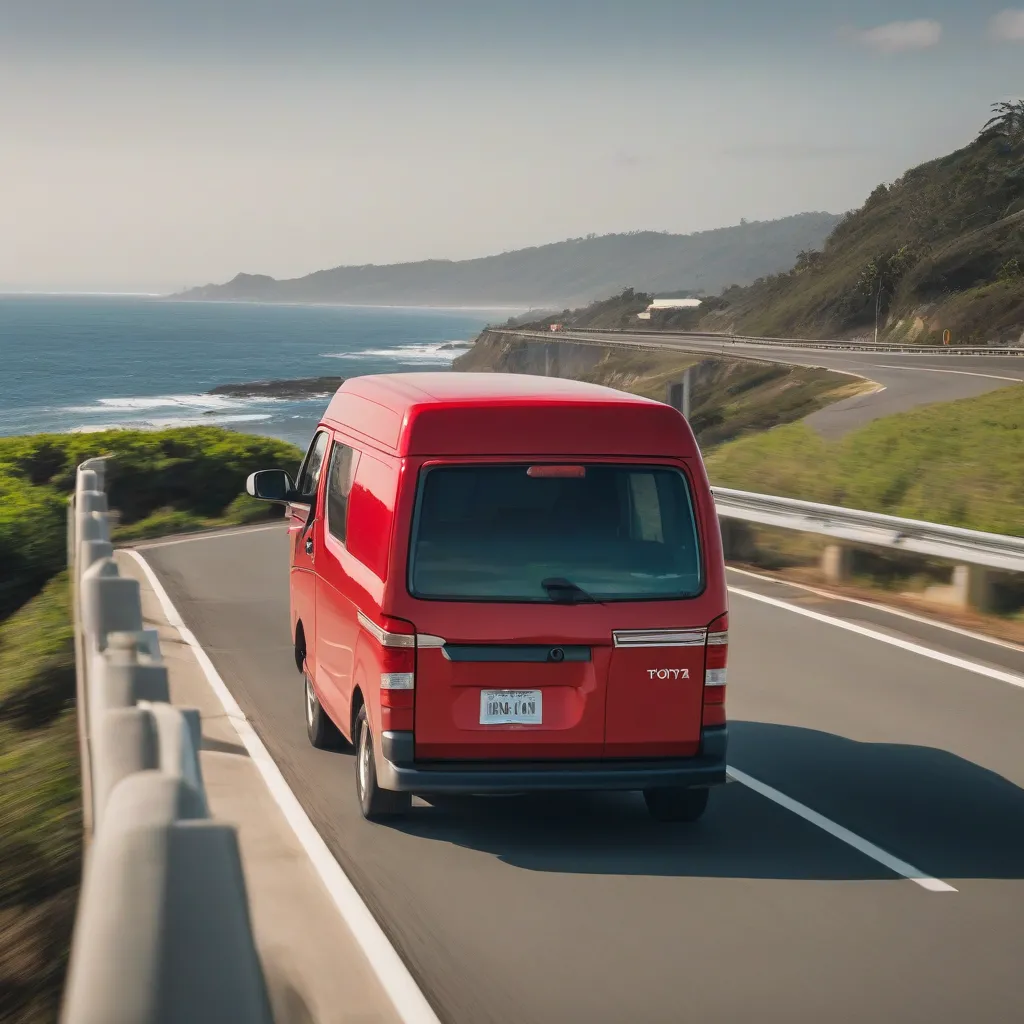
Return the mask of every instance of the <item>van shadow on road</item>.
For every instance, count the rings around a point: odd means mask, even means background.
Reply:
[[[797,879],[889,879],[897,876],[820,829],[736,782],[713,791],[708,813],[695,825],[666,825],[650,820],[639,794],[551,794],[502,797],[456,797],[432,800],[395,826],[406,834],[492,853],[502,861],[528,870],[594,874]],[[731,764],[926,872],[941,878],[1024,878],[1024,791],[1001,776],[944,750],[913,745],[862,743],[817,730],[755,722],[732,722]]]

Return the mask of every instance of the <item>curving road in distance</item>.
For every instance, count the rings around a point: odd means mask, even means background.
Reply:
[[[836,438],[879,417],[906,411],[920,405],[971,397],[1024,381],[1024,355],[960,355],[925,349],[919,355],[874,351],[867,345],[862,350],[791,347],[735,341],[713,336],[660,335],[649,332],[632,334],[617,332],[575,334],[569,331],[551,335],[510,332],[536,340],[598,343],[605,345],[656,347],[688,353],[819,367],[859,376],[878,383],[884,390],[852,397],[833,404],[809,416],[806,422],[828,438]]]

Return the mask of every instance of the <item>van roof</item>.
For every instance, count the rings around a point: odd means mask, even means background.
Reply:
[[[568,379],[505,373],[464,373],[451,371],[371,375],[346,379],[329,404],[323,422],[401,456],[514,455],[623,455],[685,457],[697,454],[696,442],[683,416],[665,404],[598,385]]]

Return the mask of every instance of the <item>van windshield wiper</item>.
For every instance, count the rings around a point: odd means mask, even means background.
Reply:
[[[576,584],[564,578],[551,577],[541,581],[541,585],[545,590],[552,602],[561,603],[582,603],[586,602],[597,603],[597,599],[588,593]]]

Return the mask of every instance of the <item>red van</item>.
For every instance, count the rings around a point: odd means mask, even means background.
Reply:
[[[718,520],[700,452],[686,420],[668,405],[572,380],[509,374],[441,372],[368,376],[347,380],[331,401],[295,480],[279,469],[254,473],[246,483],[249,495],[287,504],[291,543],[290,602],[296,666],[304,678],[306,723],[311,744],[326,748],[344,737],[356,747],[356,790],[363,814],[372,821],[405,812],[414,794],[503,793],[543,790],[640,790],[655,819],[692,822],[705,811],[710,786],[726,781],[727,592]]]

